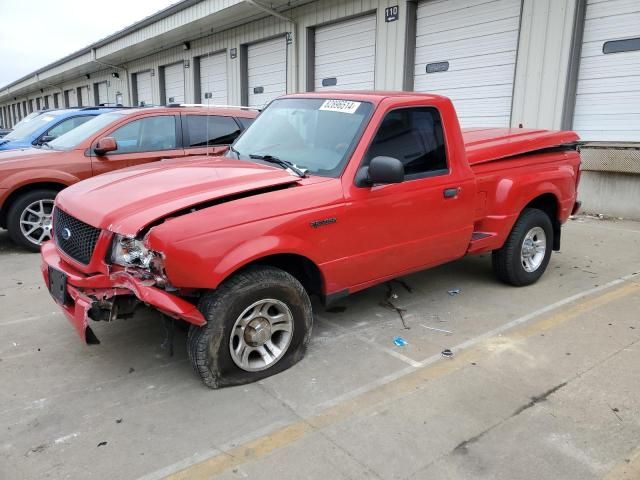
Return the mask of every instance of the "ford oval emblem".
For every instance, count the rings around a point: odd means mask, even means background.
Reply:
[[[68,240],[71,238],[72,234],[69,228],[64,228],[61,233],[61,235],[64,240]]]

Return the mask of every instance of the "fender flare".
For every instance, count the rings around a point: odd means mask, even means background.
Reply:
[[[217,264],[212,273],[213,288],[217,288],[220,284],[236,272],[250,264],[264,258],[276,255],[293,255],[303,258],[315,265],[320,275],[323,286],[325,283],[324,273],[317,259],[309,257],[307,252],[314,250],[308,243],[298,237],[290,235],[266,235],[260,237],[251,239],[239,245],[232,250]]]
[[[46,169],[38,169],[30,170],[23,170],[7,177],[0,184],[0,189],[6,188],[9,192],[9,195],[27,185],[41,183],[55,183],[63,185],[67,187],[79,181],[78,177],[61,171]]]

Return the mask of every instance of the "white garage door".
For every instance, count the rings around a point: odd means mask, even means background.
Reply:
[[[152,89],[152,82],[150,70],[145,72],[141,72],[136,74],[136,88],[137,106],[151,105],[153,104]]]
[[[67,107],[71,108],[73,107],[77,107],[78,105],[76,90],[72,89],[73,90],[69,90],[65,91],[66,98],[67,102]]]
[[[96,92],[97,94],[97,102],[100,106],[100,104],[105,104],[109,103],[108,94],[107,82],[101,82],[97,84]]]
[[[417,10],[417,19],[414,91],[436,93],[450,97],[453,101],[463,126],[510,126],[512,99],[522,0],[439,0],[420,3]]]
[[[275,98],[286,93],[287,73],[287,49],[285,37],[279,37],[271,40],[249,45],[247,49],[248,101],[250,107],[262,107]]]
[[[577,86],[573,127],[584,140],[605,141],[640,141],[640,2],[636,0],[589,0],[586,9],[586,17]]]
[[[185,84],[184,79],[184,67],[182,62],[170,65],[164,67],[164,78],[165,94],[164,98],[166,104],[177,103],[184,103]]]
[[[336,89],[343,90],[374,90],[374,82],[376,27],[376,15],[370,15],[316,28],[315,35],[315,48],[314,81],[316,91]]]
[[[216,105],[223,105],[228,104],[227,91],[227,80],[226,53],[222,52],[214,55],[204,56],[200,58],[200,82],[201,102]]]
[[[80,96],[79,101],[79,105],[82,106],[89,106],[90,103],[89,98],[89,88],[86,86],[82,87],[79,87]]]

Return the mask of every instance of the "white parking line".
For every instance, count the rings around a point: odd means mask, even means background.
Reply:
[[[588,296],[592,295],[637,278],[640,279],[640,273],[633,273],[614,280],[602,285],[571,296],[553,303],[515,319],[480,335],[465,341],[451,348],[454,353],[462,351],[471,347],[483,341],[503,333],[547,313]],[[317,410],[323,410],[359,395],[380,386],[410,374],[415,368],[406,368],[369,383],[321,404],[317,406]],[[443,359],[441,354],[435,354],[417,363],[419,367],[427,366]]]
[[[62,313],[58,311],[53,311],[55,312],[50,312],[46,314],[27,317],[23,318],[4,322],[0,322],[0,327],[17,324],[39,320],[49,318]]]
[[[623,283],[636,277],[640,277],[640,273],[633,273],[563,299],[522,316],[455,346],[451,350],[455,352],[466,349],[489,338],[493,337],[551,311],[585,297]],[[414,368],[419,368],[433,363],[443,358],[439,352],[421,361],[417,361],[394,350],[381,345],[375,341],[357,334],[339,324],[320,315],[316,315],[317,319],[339,330],[352,333],[354,337],[374,347],[378,350],[390,355],[400,360]],[[369,389],[380,385],[378,381],[373,382],[346,394],[336,401],[341,401],[351,396],[359,394]],[[385,379],[393,380],[398,377],[392,374]],[[322,404],[323,408],[333,404]]]
[[[329,325],[333,328],[352,334],[357,339],[372,346],[378,350],[390,355],[415,368],[417,368],[421,366],[420,362],[404,355],[399,352],[381,345],[377,342],[357,334],[337,323],[315,314],[315,318]]]

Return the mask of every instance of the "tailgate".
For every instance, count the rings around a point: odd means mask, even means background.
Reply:
[[[470,165],[475,165],[524,154],[561,146],[575,147],[576,143],[579,139],[578,135],[571,131],[555,131],[536,129],[504,128],[468,128],[462,130],[463,140],[465,144],[467,159]]]

